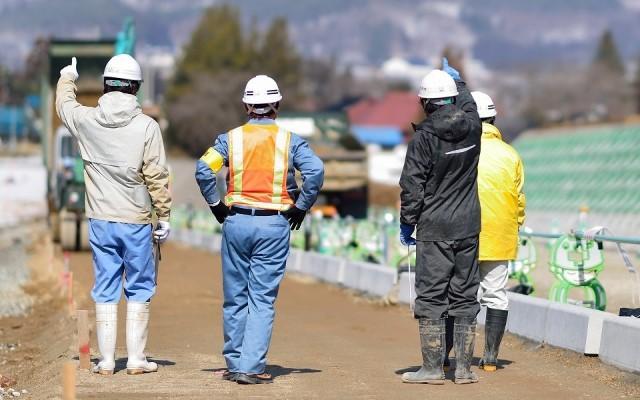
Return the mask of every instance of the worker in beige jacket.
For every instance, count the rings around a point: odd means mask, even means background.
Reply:
[[[142,113],[136,97],[142,81],[141,67],[132,56],[122,54],[114,57],[107,63],[104,73],[104,95],[100,97],[97,107],[86,107],[76,101],[76,80],[78,76],[75,56],[70,65],[61,70],[56,93],[56,110],[61,120],[77,140],[83,161],[86,189],[86,213],[89,220],[89,238],[92,251],[95,280],[91,295],[96,303],[97,339],[102,358],[93,371],[102,374],[113,374],[115,366],[115,352],[117,329],[117,310],[124,280],[124,290],[127,301],[127,348],[128,352],[127,373],[134,374],[157,371],[156,363],[147,361],[144,351],[148,334],[149,303],[156,290],[156,272],[154,263],[152,238],[161,243],[167,239],[170,231],[169,222],[171,199],[168,187],[169,177],[161,132],[157,122]],[[153,210],[159,219],[155,232],[151,223]]]

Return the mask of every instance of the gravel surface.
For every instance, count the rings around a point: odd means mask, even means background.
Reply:
[[[0,249],[0,318],[10,316],[15,316],[26,315],[33,304],[33,298],[24,291],[23,286],[30,280],[30,275],[27,263],[27,256],[23,243],[16,243],[12,247]]]

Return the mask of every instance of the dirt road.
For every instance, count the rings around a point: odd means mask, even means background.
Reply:
[[[78,394],[81,399],[202,399],[222,398],[339,399],[423,399],[431,395],[443,399],[470,399],[611,398],[633,398],[640,395],[640,378],[600,364],[598,360],[562,350],[539,347],[511,336],[506,338],[501,355],[505,368],[494,374],[478,372],[481,382],[475,385],[458,386],[450,382],[440,387],[401,384],[398,374],[419,364],[419,347],[416,324],[406,307],[388,307],[329,286],[292,277],[285,279],[278,302],[276,322],[268,369],[276,378],[274,384],[247,387],[220,380],[213,372],[225,366],[220,351],[222,343],[220,262],[217,256],[169,243],[164,249],[157,296],[153,300],[148,354],[161,366],[158,373],[129,377],[122,369],[110,378],[78,371]],[[73,254],[71,264],[75,279],[76,298],[79,308],[93,309],[88,293],[92,279],[91,260],[89,253]],[[126,354],[124,343],[124,307],[121,308],[118,344],[119,369],[124,368]],[[477,355],[482,346],[476,346]]]

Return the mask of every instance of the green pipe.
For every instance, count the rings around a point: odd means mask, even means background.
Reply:
[[[640,245],[640,238],[638,237],[609,236],[605,235],[595,235],[594,239],[597,241],[608,242],[631,244]],[[556,239],[565,235],[561,234],[548,233],[534,232],[528,232],[520,231],[519,234],[524,237],[532,237],[541,238]],[[574,234],[576,238],[580,239],[584,239],[584,233],[580,231],[576,231]]]

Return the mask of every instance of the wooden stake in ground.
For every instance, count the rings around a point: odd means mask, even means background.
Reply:
[[[77,326],[78,338],[79,360],[79,368],[88,370],[91,366],[90,365],[90,337],[89,333],[88,312],[87,310],[77,310]]]
[[[76,400],[76,366],[74,362],[69,361],[64,363],[63,367],[62,376],[63,400]]]

